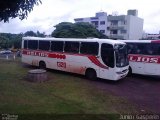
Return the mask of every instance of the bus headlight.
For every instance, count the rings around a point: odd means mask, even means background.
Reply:
[[[126,69],[122,71],[118,71],[115,73],[120,74],[128,73],[128,69]]]
[[[121,71],[115,73],[119,74],[123,74],[123,72]]]

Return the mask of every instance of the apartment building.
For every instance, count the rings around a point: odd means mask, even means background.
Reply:
[[[114,39],[140,39],[142,38],[143,30],[143,19],[138,17],[138,11],[136,10],[128,10],[127,13],[127,15],[107,15],[107,13],[105,12],[100,12],[96,13],[95,17],[79,18],[74,19],[76,23],[77,22],[87,22],[92,24],[101,32],[109,37],[109,38]]]

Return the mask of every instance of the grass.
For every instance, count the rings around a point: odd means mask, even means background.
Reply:
[[[42,118],[42,116],[38,116],[43,114],[47,115],[46,117],[54,115],[64,115],[63,119],[68,115],[79,115],[79,116],[87,114],[96,119],[96,114],[107,114],[107,117],[113,119],[117,118],[116,114],[131,113],[137,113],[136,107],[131,104],[123,98],[115,96],[108,92],[103,90],[100,90],[94,86],[89,83],[93,82],[85,79],[85,78],[73,75],[55,71],[51,70],[48,71],[49,80],[45,82],[41,83],[37,83],[29,82],[26,79],[27,71],[34,68],[24,66],[19,60],[13,61],[0,60],[0,113],[18,114],[22,114],[22,119],[25,115],[25,119],[29,113],[31,116]]]

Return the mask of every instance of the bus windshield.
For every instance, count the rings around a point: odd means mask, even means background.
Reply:
[[[124,44],[117,44],[114,46],[115,50],[116,62],[116,67],[123,67],[129,65],[128,59],[127,54],[128,56],[127,51],[127,46]]]

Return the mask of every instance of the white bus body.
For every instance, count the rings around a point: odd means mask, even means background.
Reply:
[[[22,62],[25,63],[36,66],[38,66],[41,68],[48,68],[53,69],[85,75],[89,78],[93,79],[97,77],[100,78],[111,80],[118,80],[124,78],[128,73],[129,64],[128,62],[127,55],[127,51],[126,44],[122,42],[115,41],[106,39],[86,39],[54,38],[48,38],[28,37],[23,37],[22,44]]]
[[[130,72],[128,73],[132,73],[146,75],[156,76],[160,76],[160,40],[123,40],[123,42],[127,43],[129,57],[129,61],[130,69],[129,67]]]

